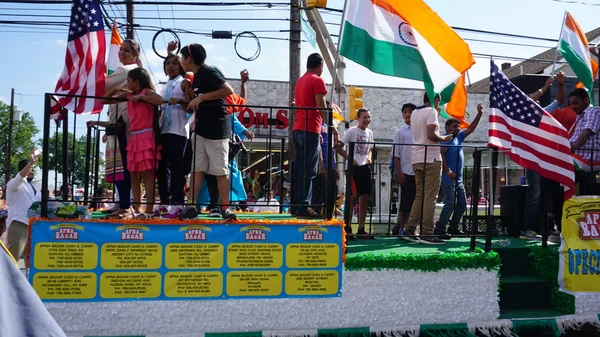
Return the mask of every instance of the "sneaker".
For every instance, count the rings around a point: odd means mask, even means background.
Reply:
[[[222,216],[223,220],[228,221],[232,221],[237,220],[237,218],[236,214],[232,212],[228,207],[222,214]]]
[[[368,237],[370,236],[368,232],[366,232],[364,228],[358,228],[356,235],[357,236],[364,237]]]
[[[560,232],[557,236],[557,234],[553,234],[549,235],[548,240],[548,242],[555,244],[559,244],[561,243]]]
[[[535,231],[530,230],[528,231],[522,231],[520,235],[520,239],[529,240],[541,240],[541,236],[536,233]]]
[[[435,235],[439,238],[443,240],[450,240],[451,238],[452,237],[448,234],[444,232],[435,232],[434,230],[434,235]]]
[[[401,228],[400,227],[399,225],[395,225],[392,229],[392,235],[398,236],[400,233]]]
[[[195,206],[187,206],[182,212],[179,217],[181,220],[196,219],[198,218],[198,212]]]
[[[168,219],[175,219],[179,218],[182,213],[183,209],[182,206],[178,205],[174,205],[168,213],[162,216],[163,218]]]
[[[160,205],[160,206],[154,209],[153,214],[154,217],[160,217],[165,215],[169,213],[169,211],[167,207],[163,205]]]
[[[217,207],[211,209],[208,215],[208,217],[221,217],[221,212],[219,208]]]
[[[452,236],[465,236],[466,234],[458,229],[459,228],[448,228],[447,233]]]
[[[356,240],[356,238],[354,234],[351,226],[345,226],[346,238],[347,242],[349,240]]]
[[[445,244],[445,241],[437,237],[427,236],[424,236],[420,237],[419,243],[423,244],[434,245],[440,245]]]
[[[411,242],[419,242],[419,237],[412,233],[403,230],[399,233],[398,238],[400,240],[405,240]]]

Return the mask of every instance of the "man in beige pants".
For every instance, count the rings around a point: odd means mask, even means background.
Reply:
[[[411,125],[413,136],[412,167],[415,174],[416,190],[416,195],[405,230],[405,235],[398,236],[401,239],[418,242],[424,244],[444,244],[445,242],[437,237],[433,237],[435,202],[439,193],[442,164],[442,160],[439,146],[423,146],[451,141],[452,135],[441,137],[439,133],[439,96],[435,98],[433,108],[426,93],[424,99],[424,105],[413,111],[411,118]],[[420,223],[421,231],[418,239],[414,236],[416,228]]]
[[[39,155],[35,150],[30,152],[30,160],[25,159],[19,162],[19,173],[7,183],[6,189],[7,195],[8,216],[7,221],[9,225],[7,237],[8,245],[8,249],[17,262],[24,253],[27,245],[28,235],[28,226],[29,222],[27,213],[33,202],[41,200],[41,192],[39,187],[34,186],[32,182],[34,175],[33,167]]]

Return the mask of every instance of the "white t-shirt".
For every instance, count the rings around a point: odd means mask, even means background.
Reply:
[[[438,114],[432,107],[422,106],[413,111],[411,118],[411,125],[413,137],[413,144],[439,144],[432,141],[427,137],[427,125],[436,125],[436,133],[439,128]],[[412,164],[425,163],[423,162],[432,163],[435,161],[442,161],[440,150],[440,146],[427,146],[427,151],[425,146],[419,145],[413,145]]]
[[[189,127],[187,113],[180,104],[173,105],[163,104],[162,106],[161,125],[162,134],[176,134],[187,138],[189,134]],[[185,96],[181,88],[181,84],[184,80],[182,76],[180,75],[173,80],[169,80],[162,90],[161,95],[166,102],[171,98],[177,98],[185,100]]]
[[[267,199],[263,197],[257,200],[253,209],[254,212],[270,212],[275,213],[279,212],[279,205],[280,205],[278,200],[273,198],[267,201]]]
[[[348,129],[344,134],[341,141],[345,144],[349,144],[351,142],[367,142],[372,143],[374,142],[373,133],[370,129],[362,130],[357,125]],[[354,149],[354,159],[358,164],[360,166],[366,165],[369,153],[373,147],[373,144],[355,144]],[[348,163],[349,166],[352,163]]]
[[[393,140],[393,156],[400,159],[401,173],[409,175],[414,175],[412,164],[412,145],[395,145],[398,144],[412,144],[413,142],[412,128],[409,125],[405,124],[403,126],[396,130]]]
[[[18,221],[28,225],[29,223],[29,218],[27,217],[27,213],[32,204],[37,201],[41,201],[41,193],[40,188],[32,183],[29,183],[26,178],[17,173],[16,177],[12,179],[7,183],[6,190],[6,200],[8,208],[8,215],[6,225],[9,226],[12,221]]]

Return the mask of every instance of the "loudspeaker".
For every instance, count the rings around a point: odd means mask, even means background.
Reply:
[[[507,230],[509,237],[519,237],[521,231],[524,226],[524,221],[525,199],[527,186],[517,185],[513,185],[509,186],[500,186],[500,194],[501,216],[503,225]]]
[[[600,196],[600,183],[591,183],[593,184],[585,183],[580,183],[579,186],[579,195],[583,195]]]

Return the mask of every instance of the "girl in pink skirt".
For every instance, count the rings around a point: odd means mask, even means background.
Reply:
[[[163,104],[163,98],[154,91],[148,72],[142,68],[136,68],[129,71],[127,79],[128,90],[121,96],[128,98],[129,131],[130,136],[127,147],[127,168],[131,174],[133,201],[135,213],[139,213],[142,193],[142,181],[146,187],[147,201],[145,212],[136,216],[141,219],[151,217],[155,199],[155,171],[160,160],[160,147],[156,141],[158,122],[158,112],[156,107]]]

